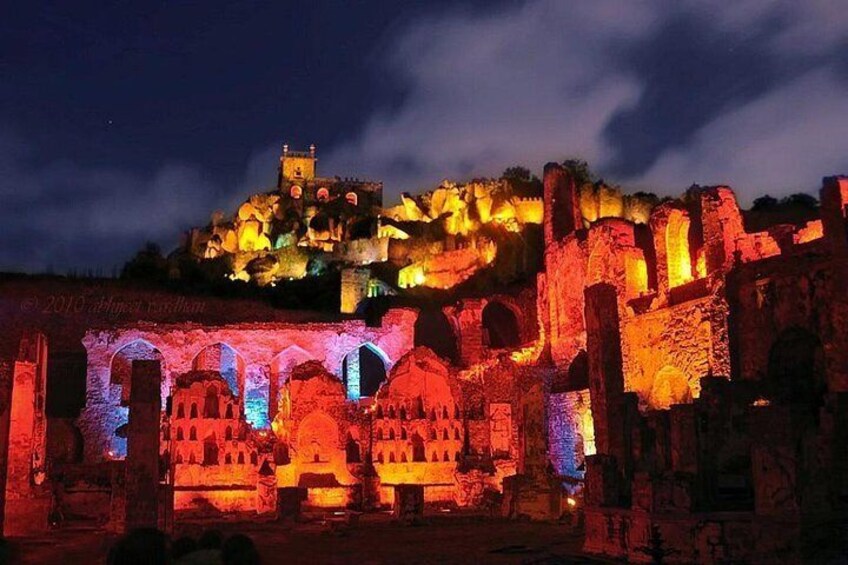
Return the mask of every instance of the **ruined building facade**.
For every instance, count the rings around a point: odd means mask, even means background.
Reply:
[[[586,525],[586,551],[644,561],[662,552],[670,562],[794,559],[836,528],[848,502],[848,401],[848,302],[841,286],[848,275],[848,177],[825,178],[819,218],[752,231],[728,187],[692,187],[682,198],[653,203],[604,191],[580,191],[567,170],[553,163],[544,169],[544,200],[522,200],[498,189],[442,187],[423,202],[407,199],[375,236],[417,255],[406,275],[410,286],[451,287],[488,268],[486,260],[469,267],[460,255],[485,256],[482,233],[518,233],[528,225],[542,224],[544,265],[533,285],[459,293],[446,303],[411,302],[390,307],[378,321],[345,316],[311,320],[215,311],[216,316],[122,320],[93,315],[70,323],[19,314],[7,333],[0,366],[0,429],[13,438],[3,455],[4,530],[12,534],[46,528],[52,507],[120,529],[130,525],[194,517],[274,515],[292,491],[315,508],[376,508],[393,504],[399,488],[420,487],[426,504],[499,508],[505,515],[550,518],[577,511]],[[315,154],[285,151],[273,204],[248,203],[233,226],[211,226],[205,250],[215,248],[214,234],[264,248],[270,225],[329,205],[380,207],[377,187],[327,186],[315,174]],[[51,451],[44,401],[55,355],[69,331],[77,332],[85,384],[84,405],[75,420],[52,428],[79,449],[75,457]],[[344,271],[342,309],[352,313],[368,297],[369,271]],[[405,231],[448,218],[450,228],[433,249],[434,262]],[[311,219],[303,246],[328,242]],[[274,246],[279,266],[298,244]],[[463,237],[481,247],[454,247]]]
[[[848,303],[840,287],[846,276],[846,213],[848,177],[825,178],[821,193],[821,217],[799,225],[776,225],[758,233],[748,231],[732,191],[726,187],[692,188],[683,198],[656,206],[644,224],[608,218],[585,225],[573,181],[564,169],[551,164],[545,174],[545,271],[538,283],[540,315],[555,372],[548,397],[550,456],[561,472],[585,474],[584,504],[587,551],[645,561],[657,555],[682,562],[721,562],[746,559],[763,562],[797,558],[806,548],[838,538],[848,501],[846,475],[846,352]]]

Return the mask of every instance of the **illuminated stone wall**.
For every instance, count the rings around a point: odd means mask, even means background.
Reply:
[[[122,352],[129,344],[144,343],[139,349],[144,355],[161,357],[163,368],[162,399],[168,397],[175,376],[192,370],[215,369],[243,384],[244,395],[240,384],[232,392],[239,395],[240,406],[248,422],[257,427],[266,427],[270,419],[269,394],[270,389],[280,390],[279,379],[286,376],[272,370],[282,368],[275,358],[280,354],[298,351],[310,359],[318,359],[332,373],[340,376],[344,357],[366,343],[380,350],[388,367],[412,346],[412,330],[416,315],[413,310],[395,309],[384,316],[381,327],[369,327],[361,320],[321,324],[250,324],[214,327],[186,324],[130,327],[116,330],[90,330],[82,341],[88,353],[86,406],[77,422],[85,439],[85,460],[92,461],[122,457],[125,441],[114,433],[126,423],[127,412],[120,399],[124,394],[120,379],[113,376]],[[210,348],[221,347],[228,352],[223,358],[230,361],[228,366],[199,365],[198,355]],[[271,386],[272,375],[276,382]]]

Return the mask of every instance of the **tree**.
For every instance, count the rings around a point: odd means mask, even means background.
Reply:
[[[569,171],[578,187],[587,184],[593,184],[598,180],[596,175],[591,170],[588,164],[585,160],[573,158],[570,158],[563,161],[562,165]]]
[[[769,195],[765,195],[755,199],[752,204],[752,209],[757,211],[762,210],[773,208],[778,205],[778,200],[773,197]]]
[[[517,165],[515,166],[509,167],[502,172],[501,178],[510,180],[529,181],[531,180],[531,173],[529,169],[522,166]]]
[[[136,256],[125,264],[121,273],[121,278],[128,279],[154,281],[163,281],[167,279],[168,275],[168,262],[162,254],[160,247],[156,244],[152,242],[148,242],[136,255]]]

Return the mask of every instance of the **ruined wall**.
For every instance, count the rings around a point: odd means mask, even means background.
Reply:
[[[112,383],[113,360],[116,353],[129,344],[142,340],[160,353],[163,361],[163,399],[168,396],[174,376],[195,369],[195,359],[204,348],[217,344],[224,344],[234,351],[240,362],[244,392],[239,394],[243,407],[250,408],[249,398],[255,400],[253,410],[246,413],[249,422],[257,426],[267,425],[269,418],[268,398],[270,386],[271,367],[276,356],[293,347],[303,351],[310,358],[319,359],[327,369],[340,377],[344,357],[367,342],[381,352],[388,367],[412,346],[415,312],[411,310],[393,310],[384,317],[382,327],[369,327],[359,320],[333,324],[252,324],[214,327],[188,324],[180,325],[139,326],[115,330],[89,331],[82,341],[88,353],[86,406],[77,422],[85,439],[85,461],[96,461],[110,456],[121,456],[115,450],[114,432],[126,422],[126,409],[121,407],[122,386]]]

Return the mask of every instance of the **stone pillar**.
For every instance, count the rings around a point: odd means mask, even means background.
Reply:
[[[707,274],[722,273],[730,269],[733,265],[738,240],[745,236],[744,223],[735,196],[730,188],[720,186],[703,189],[700,193],[701,211],[701,219],[703,231],[704,251]]]
[[[587,351],[588,357],[591,407],[594,423],[595,440],[598,453],[613,455],[622,463],[624,459],[625,443],[623,425],[623,375],[620,331],[616,291],[614,286],[604,283],[600,283],[585,289],[585,317],[587,333]]]
[[[479,299],[465,299],[448,315],[456,320],[458,328],[459,350],[460,361],[463,366],[469,366],[481,361],[483,357],[483,341],[482,318],[483,301]]]
[[[132,373],[129,418],[127,437],[126,481],[126,530],[140,527],[157,527],[158,523],[159,451],[160,416],[161,406],[160,392],[161,368],[159,360],[134,360],[132,366]]]
[[[848,254],[848,237],[846,233],[846,217],[848,213],[848,177],[842,176],[824,177],[820,195],[822,219],[824,235],[830,246],[833,253],[839,255]]]
[[[546,247],[578,229],[582,229],[583,225],[577,190],[574,180],[568,170],[556,163],[547,163],[544,168],[543,184],[544,188],[544,239]]]
[[[21,341],[18,358],[14,365],[9,416],[8,450],[3,533],[8,536],[29,535],[47,530],[47,518],[50,507],[50,494],[45,485],[46,475],[46,419],[45,410],[47,343],[42,334],[25,334]]]

